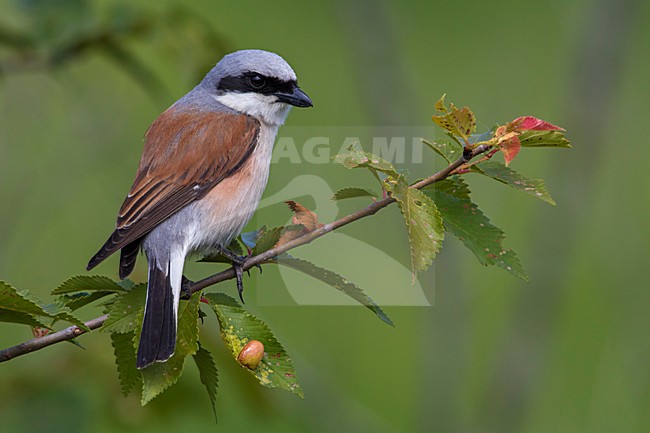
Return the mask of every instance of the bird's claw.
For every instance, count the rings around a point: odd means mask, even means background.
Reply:
[[[243,266],[248,258],[244,256],[240,256],[225,248],[219,248],[219,252],[225,257],[231,261],[234,270],[236,274],[237,288],[240,299],[242,303],[245,303],[243,297]],[[247,272],[250,277],[250,274],[247,270]]]
[[[191,286],[194,282],[190,280],[186,277],[183,274],[181,284],[181,294],[180,298],[184,300],[188,300],[190,299],[192,294],[191,290]]]
[[[225,248],[219,248],[219,252],[225,257],[231,261],[236,274],[237,286],[238,293],[241,301],[245,304],[243,297],[243,266],[250,257],[250,252],[248,256],[240,256]],[[258,268],[262,275],[262,268],[260,264],[253,265]],[[246,270],[247,273],[250,278],[250,270]]]
[[[233,262],[233,270],[234,268],[236,274],[237,288],[238,294],[242,304],[246,304],[243,298],[243,283],[242,278],[243,274],[243,270],[242,266]]]

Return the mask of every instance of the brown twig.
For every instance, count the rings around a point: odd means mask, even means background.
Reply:
[[[256,256],[248,258],[243,265],[243,270],[247,270],[258,265],[268,262],[275,257],[285,252],[310,242],[332,231],[358,220],[372,215],[396,201],[394,198],[389,196],[373,203],[366,207],[307,233],[297,238],[268,250]],[[76,326],[71,326],[60,331],[27,341],[18,345],[0,351],[0,362],[4,362],[14,358],[60,342],[70,340],[84,334],[86,331]],[[469,154],[463,156],[435,174],[418,182],[410,187],[420,189],[447,178],[459,167],[475,157],[488,151],[490,147],[486,145],[480,145]],[[201,280],[192,283],[189,287],[191,294],[213,285],[236,277],[233,267]],[[88,328],[92,330],[100,328],[108,316],[103,315],[85,323]]]

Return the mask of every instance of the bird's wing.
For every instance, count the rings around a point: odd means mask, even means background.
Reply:
[[[260,125],[254,118],[240,114],[217,112],[205,112],[171,107],[154,122],[146,133],[143,153],[134,183],[118,214],[116,229],[104,245],[88,264],[89,270],[116,251],[130,243],[139,239],[176,212],[190,203],[201,198],[222,180],[239,170],[255,148]]]

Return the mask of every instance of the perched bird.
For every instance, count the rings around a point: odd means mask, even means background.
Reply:
[[[232,261],[238,277],[238,288],[241,297],[241,265],[244,259],[226,249],[231,240],[237,236],[253,215],[267,183],[273,146],[278,129],[284,122],[292,106],[311,107],[313,102],[298,86],[295,73],[283,58],[274,53],[258,50],[243,50],[226,55],[205,77],[202,82],[159,116],[145,133],[144,148],[134,183],[119,212],[115,231],[88,264],[87,269],[92,269],[116,251],[121,250],[119,276],[124,279],[132,272],[140,248],[145,252],[148,262],[148,283],[145,311],[136,363],[139,369],[169,359],[175,352],[178,304],[184,279],[183,274],[184,261],[189,254],[219,251]]]

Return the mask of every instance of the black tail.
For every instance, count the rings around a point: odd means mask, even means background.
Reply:
[[[169,265],[165,272],[156,267],[156,261],[152,258],[149,263],[149,276],[147,292],[147,297],[141,336],[138,349],[136,365],[139,370],[157,361],[165,361],[172,356],[175,350],[176,338],[176,323],[173,294],[169,276]]]
[[[134,268],[140,248],[141,241],[137,240],[128,244],[122,248],[121,253],[120,259],[119,274],[120,279],[124,279],[130,275]]]

